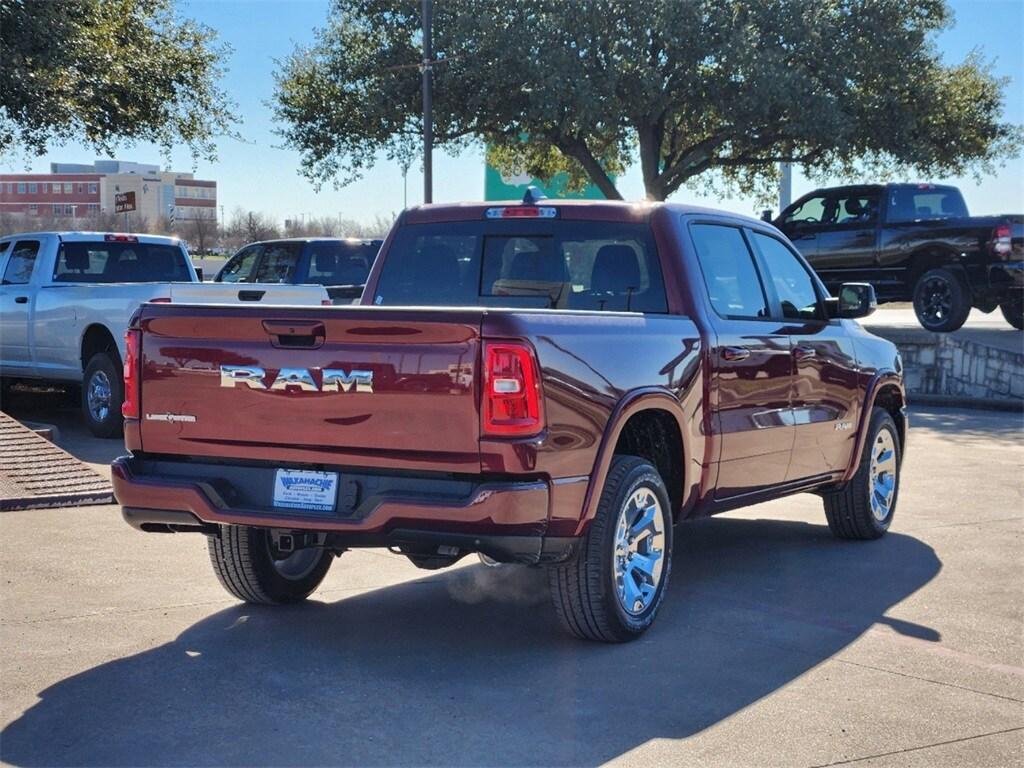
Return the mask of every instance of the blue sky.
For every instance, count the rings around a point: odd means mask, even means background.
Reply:
[[[285,57],[298,44],[311,43],[314,28],[322,25],[328,13],[328,0],[185,0],[179,4],[180,12],[213,27],[233,49],[223,86],[237,103],[243,122],[239,129],[245,141],[226,139],[219,142],[217,162],[201,161],[195,169],[197,177],[218,180],[220,202],[229,212],[236,207],[266,212],[280,220],[313,214],[367,220],[399,211],[403,205],[403,178],[397,164],[382,162],[357,182],[336,191],[328,185],[319,191],[298,173],[298,154],[280,147],[268,101],[272,95],[275,60]],[[975,47],[994,63],[995,74],[1010,78],[1005,107],[1006,118],[1018,124],[1024,123],[1024,4],[1020,0],[955,0],[955,25],[940,36],[937,43],[947,61],[960,61]],[[978,213],[1024,211],[1024,159],[1017,158],[979,184],[972,178],[928,180],[960,184],[972,210]],[[455,157],[434,151],[435,202],[481,199],[483,192],[483,152],[478,148]],[[73,145],[51,148],[50,154],[28,161],[31,171],[46,172],[51,161],[89,162],[96,157],[89,148]],[[753,214],[760,208],[751,200],[706,198],[683,189],[671,198],[680,202],[695,202]],[[138,145],[117,152],[120,159],[166,164],[156,146]],[[628,199],[642,199],[643,189],[638,169],[631,169],[620,181],[620,188]],[[408,204],[422,201],[422,177],[415,166],[408,175]],[[175,151],[171,165],[174,170],[191,170],[191,160],[186,151]],[[815,187],[797,172],[794,179],[794,198]],[[14,156],[1,165],[5,171],[23,171],[26,159]]]

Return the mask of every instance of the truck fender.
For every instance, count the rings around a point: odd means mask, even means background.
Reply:
[[[600,498],[613,458],[616,445],[626,424],[633,415],[646,410],[657,410],[666,412],[675,419],[682,441],[682,487],[678,491],[681,500],[680,509],[673,510],[678,521],[682,510],[686,510],[693,504],[696,497],[699,472],[690,467],[687,457],[694,457],[693,447],[688,445],[687,432],[682,409],[676,396],[669,390],[658,387],[647,387],[628,392],[618,402],[612,412],[601,440],[586,492],[582,513],[575,535],[582,536],[596,514]]]
[[[848,467],[842,478],[841,483],[849,482],[857,472],[866,440],[872,412],[877,400],[879,392],[894,387],[898,393],[899,411],[900,417],[895,419],[899,433],[900,447],[900,457],[905,454],[907,425],[905,389],[900,374],[891,370],[877,371],[866,386],[865,403],[858,426],[856,442]]]

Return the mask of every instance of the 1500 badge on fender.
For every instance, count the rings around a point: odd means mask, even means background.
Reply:
[[[237,384],[242,384],[252,389],[285,391],[288,386],[296,386],[303,391],[346,392],[353,390],[360,393],[373,393],[373,371],[355,370],[348,372],[341,369],[323,369],[320,377],[322,383],[318,386],[312,374],[312,370],[303,368],[281,368],[268,388],[265,382],[267,370],[254,366],[241,366],[221,365],[220,370],[221,387],[233,388]]]

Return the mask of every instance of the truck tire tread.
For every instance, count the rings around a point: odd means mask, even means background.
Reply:
[[[549,581],[555,609],[561,623],[568,632],[580,638],[606,642],[623,642],[638,636],[641,632],[624,628],[618,619],[610,614],[606,583],[607,571],[604,551],[608,525],[616,525],[618,509],[615,499],[627,477],[642,468],[657,476],[657,470],[642,458],[631,456],[616,456],[606,479],[599,502],[597,515],[590,524],[579,552],[572,560],[549,568]],[[671,558],[671,548],[667,546],[664,557]],[[667,569],[663,578],[667,582],[669,572]]]
[[[324,551],[321,561],[308,576],[294,582],[277,575],[262,538],[268,535],[266,531],[242,526],[221,525],[219,535],[208,535],[208,551],[214,571],[225,590],[242,601],[257,604],[272,605],[296,602],[305,599],[321,582],[330,566],[332,555]]]
[[[853,540],[868,540],[880,538],[887,530],[895,513],[895,503],[898,498],[898,479],[897,484],[897,494],[893,502],[894,506],[883,524],[876,523],[869,504],[870,463],[871,449],[879,430],[884,426],[888,426],[896,438],[897,468],[902,458],[896,427],[890,414],[882,408],[875,407],[872,412],[857,471],[853,478],[842,487],[823,496],[826,519],[830,530],[838,538]]]

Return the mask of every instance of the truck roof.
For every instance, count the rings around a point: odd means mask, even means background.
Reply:
[[[181,240],[175,237],[138,233],[105,232],[89,231],[34,231],[15,233],[4,236],[3,239],[13,239],[25,237],[55,236],[66,242],[94,241],[98,239],[103,239],[109,235],[133,238],[142,243],[176,245],[180,244]]]
[[[657,209],[665,208],[682,214],[724,216],[762,226],[762,221],[754,217],[702,206],[665,202],[643,201],[556,199],[543,198],[535,202],[535,207],[553,207],[557,209],[559,218],[574,220],[587,220],[633,222],[646,222]],[[509,207],[529,207],[519,200],[468,202],[418,205],[408,209],[403,213],[404,224],[433,223],[451,221],[469,221],[485,218],[487,209]]]

